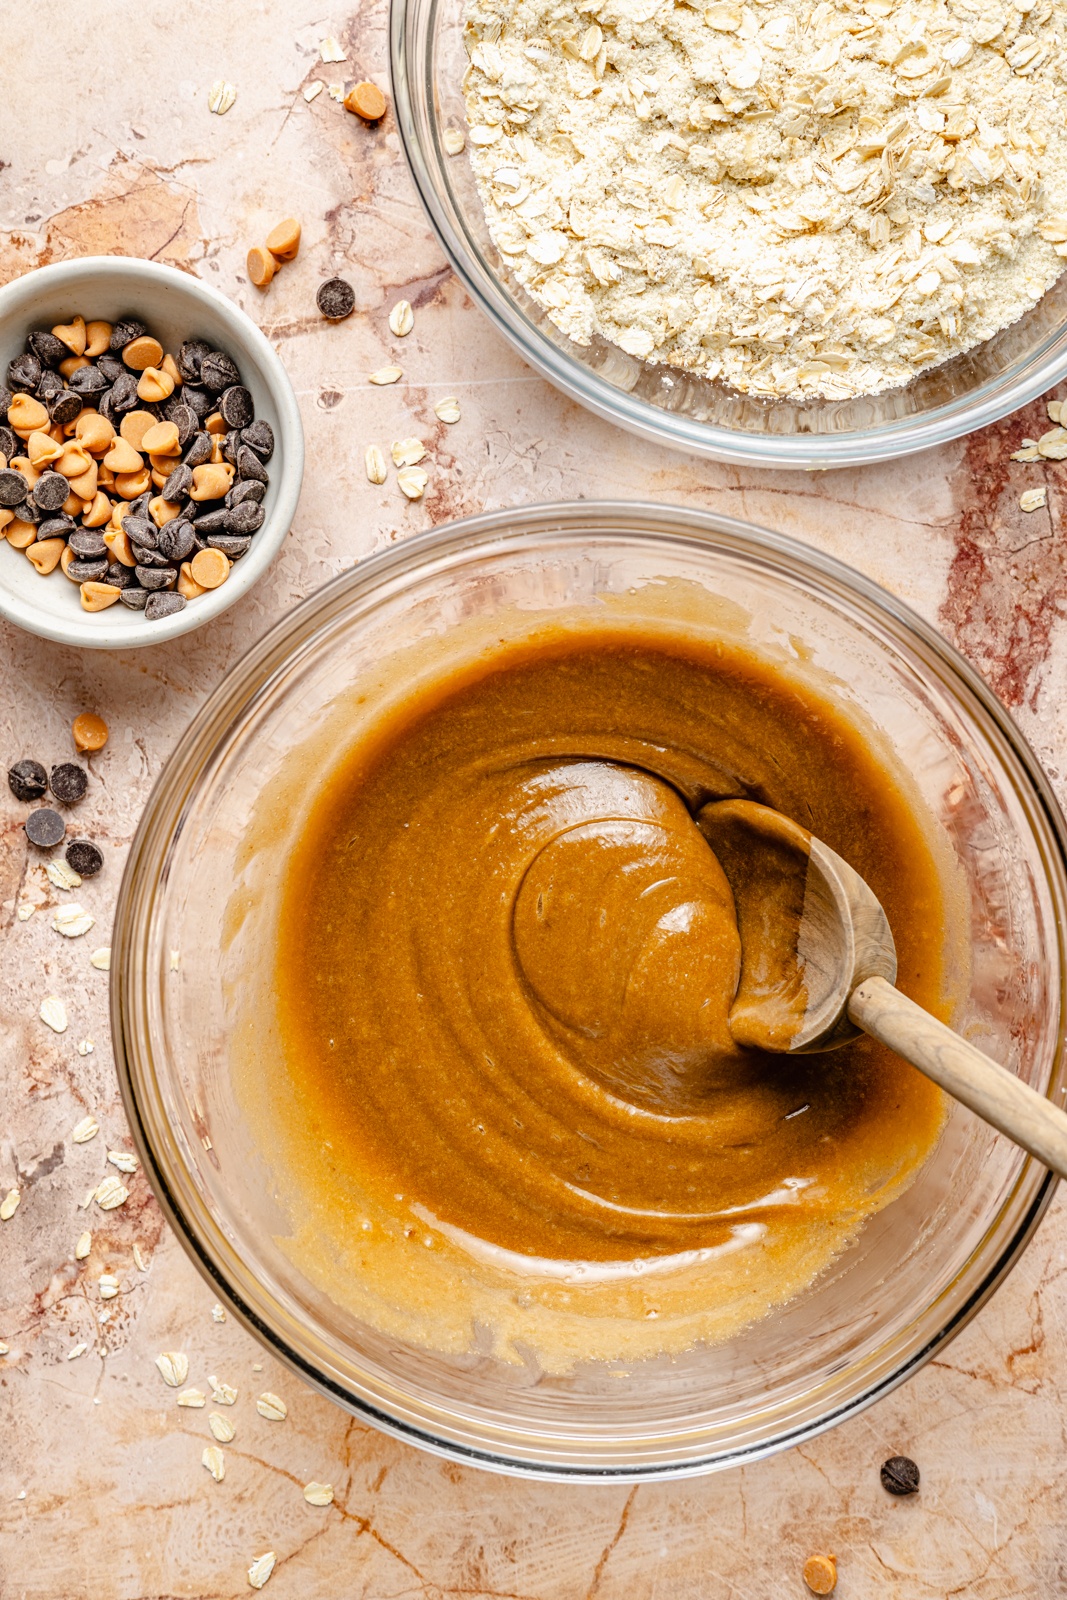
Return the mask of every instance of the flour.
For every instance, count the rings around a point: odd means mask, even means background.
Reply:
[[[890,388],[988,338],[1031,308],[1058,277],[1067,255],[1067,0],[903,0],[773,0],[753,5],[717,0],[705,8],[659,0],[468,0],[465,86],[471,155],[492,238],[510,269],[559,328],[581,345],[600,335],[636,357],[717,378],[751,395],[843,398]]]

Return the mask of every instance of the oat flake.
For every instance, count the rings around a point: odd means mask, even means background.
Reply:
[[[194,1388],[190,1388],[181,1392],[177,1397],[177,1406],[188,1408],[203,1408],[206,1403],[206,1398],[202,1392]]]
[[[98,1206],[103,1210],[110,1210],[115,1209],[125,1203],[129,1195],[129,1191],[116,1176],[109,1175],[100,1184],[94,1192],[94,1197]]]
[[[79,1236],[76,1242],[74,1254],[76,1260],[82,1260],[88,1257],[91,1251],[92,1245],[92,1234],[88,1231],[83,1231]]]
[[[257,1398],[256,1408],[260,1415],[269,1420],[279,1421],[285,1419],[287,1415],[287,1408],[284,1402],[277,1396],[270,1392],[265,1392]]]
[[[423,495],[428,481],[428,474],[423,468],[416,466],[409,466],[400,470],[397,479],[398,485],[406,497],[410,500],[417,500]]]
[[[303,1495],[306,1501],[313,1506],[325,1507],[332,1503],[334,1496],[333,1486],[329,1484],[313,1481],[304,1486]]]
[[[64,890],[69,890],[82,886],[83,878],[61,858],[56,858],[49,861],[46,865],[46,874],[54,886]]]
[[[449,156],[459,155],[465,147],[466,141],[465,136],[459,128],[449,128],[444,131],[443,140],[444,149]]]
[[[204,1467],[209,1471],[216,1482],[222,1482],[225,1472],[225,1462],[222,1450],[216,1444],[204,1448],[201,1459]]]
[[[148,1265],[139,1242],[135,1242],[133,1246],[132,1252],[135,1264],[140,1272],[144,1273],[148,1271]]]
[[[427,452],[424,444],[417,437],[413,436],[394,442],[391,448],[392,459],[397,467],[401,468],[415,465],[425,457]]]
[[[1025,512],[1031,512],[1045,507],[1047,503],[1047,490],[1045,486],[1025,490],[1019,499],[1020,509]]]
[[[328,36],[320,42],[320,58],[325,63],[339,63],[347,60],[347,55],[337,39],[332,36]]]
[[[315,81],[305,86],[303,90],[303,97],[308,104],[313,101],[322,91],[325,86],[321,81]]]
[[[139,1164],[136,1156],[131,1153],[115,1150],[110,1150],[107,1156],[107,1161],[123,1173],[130,1174],[137,1170]]]
[[[383,450],[378,444],[372,443],[365,448],[365,469],[368,480],[373,484],[379,485],[385,482],[388,474],[388,467]]]
[[[403,299],[395,304],[389,314],[388,321],[391,332],[398,337],[403,337],[410,333],[414,326],[414,313],[409,301]]]
[[[90,1039],[79,1041],[76,1048],[79,1055],[84,1057],[94,1052],[95,1047],[94,1042]]]
[[[234,1438],[236,1430],[234,1424],[227,1418],[216,1412],[211,1412],[208,1419],[210,1429],[215,1439],[221,1443],[228,1443]]]
[[[378,386],[387,386],[397,383],[403,375],[403,370],[399,366],[388,365],[371,374],[368,381],[372,384]]]
[[[109,971],[111,960],[111,946],[102,946],[93,951],[90,957],[90,964],[96,969],[102,971]]]
[[[238,1390],[228,1384],[221,1382],[217,1377],[209,1375],[208,1379],[212,1392],[212,1399],[218,1404],[232,1406],[238,1398]]]
[[[224,1308],[220,1303],[217,1302],[213,1305],[211,1313],[213,1321],[217,1323],[224,1323],[227,1319],[227,1314]]]
[[[248,1579],[250,1586],[256,1589],[261,1589],[267,1582],[274,1568],[276,1560],[275,1552],[269,1551],[254,1560],[248,1571]]]
[[[235,85],[223,79],[217,79],[212,85],[209,91],[208,100],[209,109],[213,114],[222,115],[231,109],[236,100],[237,92]]]
[[[448,424],[452,424],[460,421],[460,403],[456,397],[445,397],[436,403],[434,410],[439,420]]]
[[[110,1274],[102,1274],[98,1281],[99,1292],[102,1299],[110,1299],[116,1297],[119,1292],[119,1283],[117,1278]]]
[[[89,931],[95,924],[95,919],[79,903],[70,902],[57,908],[53,914],[52,925],[53,929],[68,938],[80,937]]]
[[[99,1131],[99,1125],[93,1116],[87,1114],[75,1127],[71,1136],[74,1143],[85,1143],[91,1141]]]
[[[8,1221],[13,1217],[21,1201],[21,1194],[17,1188],[12,1188],[0,1204],[0,1221]]]
[[[189,1365],[188,1356],[183,1352],[162,1352],[156,1359],[156,1364],[166,1384],[171,1387],[180,1388],[187,1378]]]
[[[66,1360],[71,1361],[77,1359],[84,1354],[88,1347],[86,1343],[82,1342],[75,1345],[66,1355]]]
[[[57,996],[49,995],[42,1002],[39,1014],[42,1021],[55,1032],[60,1034],[66,1031],[68,1024],[67,1012],[64,1002]]]

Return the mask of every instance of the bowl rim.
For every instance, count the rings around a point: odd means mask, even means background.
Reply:
[[[412,22],[413,0],[390,0],[389,29],[390,68],[399,137],[412,180],[438,241],[466,291],[496,329],[527,363],[569,398],[605,420],[658,445],[715,460],[767,469],[822,469],[870,464],[934,448],[1001,420],[1060,382],[1067,371],[1067,342],[1051,331],[1036,351],[1016,362],[1006,375],[989,380],[971,392],[932,409],[920,418],[899,418],[874,427],[831,434],[752,434],[690,419],[680,412],[662,410],[605,381],[544,334],[469,248],[441,200],[426,151],[421,112],[429,119],[435,102],[432,74],[433,28]],[[440,141],[436,120],[428,120],[425,132],[436,146]],[[425,83],[420,82],[420,54],[426,49]],[[1059,351],[1050,357],[1047,350],[1056,343]],[[429,0],[434,14],[441,0]]]
[[[214,1250],[191,1222],[159,1161],[148,1129],[128,1007],[133,986],[125,972],[136,950],[130,941],[145,883],[162,879],[150,853],[157,833],[169,842],[181,829],[185,800],[234,726],[269,696],[274,679],[297,656],[311,634],[339,619],[354,598],[421,566],[426,557],[490,546],[509,535],[512,544],[570,531],[591,519],[652,537],[683,538],[743,550],[779,569],[806,572],[887,614],[926,647],[978,702],[1022,769],[1037,811],[1043,815],[1061,866],[1067,871],[1067,822],[1041,765],[1004,706],[956,649],[906,603],[845,563],[786,535],[718,513],[646,501],[574,501],[512,507],[443,524],[383,549],[323,585],[280,620],[235,663],[188,725],[150,791],[123,875],[114,921],[110,1011],[116,1073],[135,1145],[157,1200],[192,1263],[243,1325],[311,1387],[388,1434],[440,1456],[495,1472],[556,1482],[637,1482],[689,1477],[753,1462],[815,1437],[880,1400],[921,1368],[965,1327],[1017,1263],[1052,1199],[1058,1179],[1027,1156],[996,1216],[1003,1217],[1027,1183],[1031,1191],[1006,1240],[982,1266],[976,1286],[929,1338],[902,1361],[895,1359],[825,1413],[803,1419],[773,1436],[686,1459],[623,1464],[572,1464],[545,1451],[545,1459],[469,1443],[442,1423],[439,1432],[390,1412],[322,1372],[229,1283]],[[670,533],[657,534],[647,523],[675,523]],[[507,1424],[499,1424],[495,1437],[507,1439]],[[1067,1003],[1067,991],[1061,989],[1061,1015]]]
[[[75,647],[120,650],[160,644],[196,630],[235,604],[265,575],[281,548],[292,523],[302,485],[304,465],[304,437],[298,404],[286,368],[255,320],[220,291],[189,274],[169,265],[139,258],[114,255],[80,257],[30,270],[0,288],[0,328],[4,328],[39,292],[68,287],[90,293],[92,284],[105,278],[115,283],[128,282],[134,299],[138,284],[149,283],[211,309],[224,322],[235,325],[251,351],[258,377],[268,391],[279,416],[275,455],[282,467],[271,477],[277,488],[274,506],[237,570],[226,583],[170,617],[152,623],[124,611],[121,627],[108,618],[108,612],[86,613],[65,621],[40,612],[10,592],[0,574],[0,617],[35,636]]]

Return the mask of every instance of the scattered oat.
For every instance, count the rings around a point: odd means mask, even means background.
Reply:
[[[343,83],[332,83],[328,85],[328,92],[330,97],[339,103],[343,103],[344,97],[344,87]]]
[[[1037,449],[1040,456],[1045,459],[1058,460],[1067,459],[1067,429],[1058,426],[1044,433],[1037,441]]]
[[[19,921],[23,922],[29,919],[33,915],[36,908],[33,904],[22,902],[18,905],[16,914]]]
[[[398,474],[398,485],[406,497],[411,500],[417,500],[423,495],[428,481],[428,474],[423,468],[416,466],[402,468]]]
[[[88,1231],[83,1231],[79,1236],[75,1246],[75,1259],[80,1260],[87,1258],[91,1251],[92,1243],[92,1234]]]
[[[450,156],[455,156],[462,152],[465,147],[465,137],[462,131],[457,128],[450,127],[443,132],[443,143],[446,153]]]
[[[425,458],[427,452],[425,445],[416,437],[410,437],[394,442],[391,449],[392,459],[398,468],[413,466]]]
[[[379,386],[387,386],[397,383],[404,374],[400,366],[388,365],[371,374],[368,381],[372,384]]]
[[[102,1274],[98,1281],[99,1292],[102,1299],[110,1299],[116,1297],[119,1292],[119,1281],[113,1274]]]
[[[76,1126],[71,1135],[73,1142],[81,1144],[91,1141],[99,1131],[99,1125],[93,1115],[86,1115]]]
[[[276,1557],[274,1551],[269,1551],[254,1560],[248,1571],[248,1579],[250,1586],[256,1589],[261,1589],[267,1582],[274,1568]]]
[[[386,481],[388,470],[383,450],[377,443],[367,445],[365,452],[365,460],[366,474],[369,481],[374,484],[381,484]]]
[[[391,332],[398,337],[403,337],[410,333],[414,326],[414,313],[409,301],[402,299],[396,303],[389,314],[388,322]]]
[[[210,1429],[215,1439],[221,1443],[231,1442],[235,1435],[236,1430],[234,1424],[227,1418],[216,1412],[211,1412],[208,1419]]]
[[[303,1495],[308,1503],[314,1506],[324,1507],[332,1503],[334,1496],[333,1485],[313,1481],[304,1486]]]
[[[148,1270],[148,1265],[139,1242],[135,1242],[133,1248],[132,1252],[135,1264],[140,1272],[146,1273]]]
[[[1049,420],[1057,424],[1061,424],[1063,420],[1062,413],[1063,402],[1060,400],[1052,400],[1047,402],[1047,413]]]
[[[12,1218],[20,1203],[21,1195],[17,1187],[9,1191],[0,1205],[0,1221],[6,1221]]]
[[[232,1406],[238,1398],[238,1389],[222,1382],[215,1376],[209,1375],[208,1380],[212,1390],[212,1399],[218,1404]]]
[[[439,420],[452,425],[460,420],[461,413],[458,398],[454,397],[445,397],[436,403],[434,410]]]
[[[331,35],[322,40],[319,47],[321,60],[325,63],[339,63],[348,60],[347,55],[337,39]]]
[[[189,1361],[186,1353],[182,1352],[162,1352],[156,1359],[156,1364],[166,1384],[174,1388],[180,1388],[188,1376]]]
[[[93,1053],[95,1048],[94,1042],[90,1039],[79,1041],[76,1047],[79,1055],[83,1057]]]
[[[1011,461],[1024,462],[1033,462],[1040,459],[1040,455],[1036,444],[1025,444],[1017,451],[1012,453],[1010,457]]]
[[[66,1355],[66,1360],[71,1361],[77,1359],[84,1354],[88,1347],[86,1343],[82,1342],[75,1345]]]
[[[181,1391],[177,1398],[177,1404],[182,1407],[191,1408],[203,1408],[206,1403],[206,1398],[202,1392],[194,1388]]]
[[[173,948],[170,952],[169,962],[170,970],[175,972],[180,969],[180,951]]]
[[[78,1202],[78,1208],[83,1210],[88,1208],[92,1203],[95,1197],[96,1191],[95,1186],[87,1191],[83,1199]]]
[[[225,1465],[223,1453],[217,1445],[204,1447],[201,1459],[204,1467],[209,1471],[216,1482],[220,1482],[224,1479]]]
[[[1045,507],[1047,503],[1047,489],[1044,485],[1024,491],[1020,497],[1019,505],[1022,511],[1031,512]]]
[[[212,1308],[211,1316],[216,1323],[224,1323],[227,1319],[227,1315],[225,1309],[220,1303],[216,1302]]]
[[[52,928],[59,933],[68,938],[80,937],[89,931],[95,924],[95,918],[76,902],[71,902],[56,908],[52,921]]]
[[[287,1415],[287,1408],[284,1402],[277,1396],[270,1392],[265,1392],[258,1397],[256,1404],[256,1408],[260,1415],[269,1420],[279,1421],[285,1419]]]
[[[131,1153],[115,1150],[110,1150],[107,1156],[107,1161],[123,1173],[129,1174],[137,1170],[139,1163],[137,1157]]]
[[[208,102],[209,110],[216,115],[223,115],[231,109],[236,100],[237,92],[236,87],[231,83],[223,79],[218,79],[212,85],[209,91]]]
[[[129,1191],[115,1175],[107,1175],[95,1191],[94,1197],[98,1206],[103,1210],[112,1210],[122,1205],[128,1199]]]
[[[57,996],[49,995],[42,1002],[39,1014],[42,1021],[55,1032],[61,1034],[66,1031],[68,1024],[67,1012],[64,1002]]]
[[[90,957],[90,963],[95,969],[106,972],[110,970],[111,956],[111,946],[102,946],[93,951]]]
[[[260,1372],[264,1369],[262,1363],[253,1363],[253,1371]]]
[[[9,1346],[1,1340],[0,1342],[0,1356],[6,1356],[9,1352]]]
[[[83,882],[82,876],[71,867],[62,859],[56,858],[46,863],[46,874],[55,887],[65,890],[70,890],[81,886]]]
[[[322,91],[325,86],[321,81],[315,81],[303,87],[303,97],[308,104],[313,101]]]

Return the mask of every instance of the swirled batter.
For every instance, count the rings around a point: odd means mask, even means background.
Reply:
[[[848,717],[823,697],[737,647],[678,647],[602,631],[512,646],[410,702],[340,764],[317,801],[291,867],[276,968],[281,1038],[294,1122],[304,1128],[305,1174],[321,1216],[346,1214],[350,1254],[342,1269],[360,1283],[382,1324],[445,1349],[474,1343],[474,1324],[490,1321],[498,1354],[512,1337],[567,1357],[644,1353],[723,1334],[797,1293],[916,1171],[934,1144],[943,1117],[940,1091],[872,1040],[800,1060],[738,1048],[726,1025],[739,974],[740,946],[730,887],[693,815],[711,799],[747,795],[791,815],[854,865],[884,904],[898,944],[900,986],[928,1008],[941,1011],[944,894],[921,814]]]

